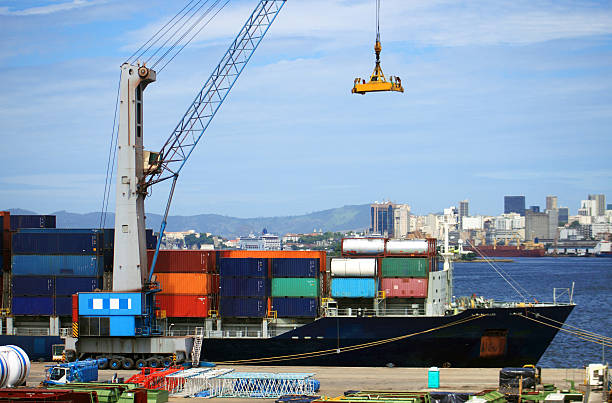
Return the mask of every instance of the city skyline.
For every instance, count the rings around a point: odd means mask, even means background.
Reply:
[[[369,204],[374,194],[409,203],[416,213],[435,212],[468,197],[471,211],[497,215],[503,195],[527,194],[527,205],[543,205],[546,195],[557,194],[559,205],[573,208],[588,193],[612,193],[612,172],[609,167],[612,80],[608,55],[612,46],[612,10],[603,3],[568,1],[551,3],[478,1],[467,3],[384,1],[381,8],[382,67],[385,74],[401,76],[405,93],[356,95],[349,93],[355,77],[368,77],[374,65],[375,1],[312,0],[308,2],[288,1],[178,180],[171,214],[186,215],[208,212],[243,217],[295,215],[350,204]],[[63,210],[84,213],[101,209],[119,65],[180,8],[174,1],[71,1],[7,0],[0,8],[0,33],[5,40],[0,46],[0,126],[3,141],[0,204],[4,208],[21,208],[44,213]],[[235,0],[146,89],[144,99],[144,137],[147,150],[159,150],[257,1]],[[168,183],[155,188],[146,208],[149,213],[162,213],[167,199]]]

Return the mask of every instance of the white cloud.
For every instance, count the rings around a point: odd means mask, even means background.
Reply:
[[[72,1],[55,4],[26,8],[27,9],[13,10],[8,7],[0,7],[0,15],[11,16],[24,16],[45,15],[91,6],[105,2],[105,0],[93,0],[89,1],[85,0],[74,0]]]

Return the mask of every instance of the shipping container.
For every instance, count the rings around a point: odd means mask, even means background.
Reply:
[[[233,277],[220,276],[219,294],[222,296],[233,297],[264,297],[270,295],[270,283],[269,279],[265,278]]]
[[[56,228],[56,216],[52,215],[10,215],[10,229],[15,230],[23,228]]]
[[[91,277],[98,277],[102,276],[103,270],[103,257],[95,255],[22,255],[14,254],[12,257],[12,271],[13,275],[22,276],[68,276]]]
[[[377,273],[377,262],[376,258],[335,258],[331,260],[331,275],[334,277],[375,277]]]
[[[102,279],[98,277],[57,277],[55,283],[55,294],[58,296],[66,296],[81,292],[89,292],[102,289]]]
[[[164,311],[166,317],[170,318],[179,317],[186,317],[203,318],[207,317],[210,307],[210,299],[208,296],[196,295],[156,295],[155,299],[160,310]]]
[[[276,312],[278,318],[287,317],[316,317],[318,308],[318,298],[286,298],[282,297],[280,298],[272,298],[272,304],[271,309]]]
[[[271,295],[274,297],[317,297],[319,294],[319,284],[318,279],[308,278],[272,278],[272,290]]]
[[[213,291],[212,282],[212,275],[201,273],[157,273],[153,275],[160,284],[162,289],[161,294],[179,294],[206,295],[217,291]]]
[[[103,230],[103,239],[102,243],[105,250],[110,250],[114,249],[114,228],[107,228]],[[146,238],[145,236],[146,248],[149,249],[155,249],[157,245],[157,236],[154,235],[152,229],[146,229],[145,232]]]
[[[70,316],[72,313],[72,296],[59,296],[55,298],[55,314],[59,316]]]
[[[56,229],[46,230],[42,230],[22,229],[12,234],[12,253],[17,254],[37,254],[41,255],[64,254],[76,254],[88,255],[101,253],[100,247],[102,236],[100,230],[60,230]]]
[[[427,239],[389,239],[385,246],[385,251],[387,255],[427,255],[429,248],[429,243]]]
[[[423,298],[427,297],[427,289],[428,283],[427,279],[421,278],[383,278],[381,284],[381,290],[384,291],[387,298],[392,298],[396,297],[401,298]]]
[[[261,277],[268,277],[267,259],[259,258],[219,258],[219,272],[221,276],[228,276]]]
[[[272,260],[272,277],[292,277],[294,278],[299,277],[317,277],[319,272],[319,259],[311,258],[277,258]]]
[[[43,277],[39,276],[12,276],[11,283],[12,295],[17,296],[50,296],[54,295],[55,285],[55,278],[46,276]]]
[[[343,256],[361,255],[366,256],[376,256],[383,255],[385,251],[385,238],[343,238],[341,242],[341,250]]]
[[[52,296],[38,296],[34,297],[14,296],[12,300],[11,314],[16,315],[46,315],[51,316],[54,312],[54,301]]]
[[[230,297],[221,297],[219,311],[221,317],[265,317],[267,314],[267,298],[252,298]]]
[[[216,251],[185,250],[160,250],[158,256],[154,273],[211,273],[216,272]],[[148,250],[147,254],[149,271],[150,270],[154,255],[155,250]]]
[[[331,296],[335,298],[375,298],[377,291],[377,281],[373,278],[333,278],[331,282]]]
[[[382,258],[382,277],[416,277],[423,278],[427,276],[428,270],[428,258]]]
[[[314,258],[319,260],[319,270],[324,273],[326,269],[326,257],[327,255],[325,251],[297,251],[253,250],[222,250],[218,252],[220,258],[251,258],[274,259],[288,258],[289,259],[306,258],[304,259]]]

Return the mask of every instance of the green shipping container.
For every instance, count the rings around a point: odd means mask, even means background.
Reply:
[[[388,278],[395,277],[412,277],[423,278],[427,276],[428,266],[428,260],[425,258],[382,258],[382,277]]]
[[[308,278],[272,278],[272,297],[317,297],[319,293],[319,288],[318,279]]]

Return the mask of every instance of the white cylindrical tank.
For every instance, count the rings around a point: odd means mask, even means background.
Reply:
[[[342,244],[342,253],[350,255],[376,255],[384,253],[385,245],[385,239],[379,238],[344,238]]]
[[[407,240],[401,239],[393,239],[387,241],[386,246],[386,253],[390,255],[420,254],[426,254],[428,251],[428,241],[424,239]]]
[[[331,275],[334,277],[374,277],[376,273],[377,260],[374,258],[348,259],[342,258],[335,258],[331,260]]]
[[[24,383],[30,371],[30,361],[26,352],[18,346],[12,345],[7,345],[5,346],[0,346],[0,387],[13,387],[21,385]]]

